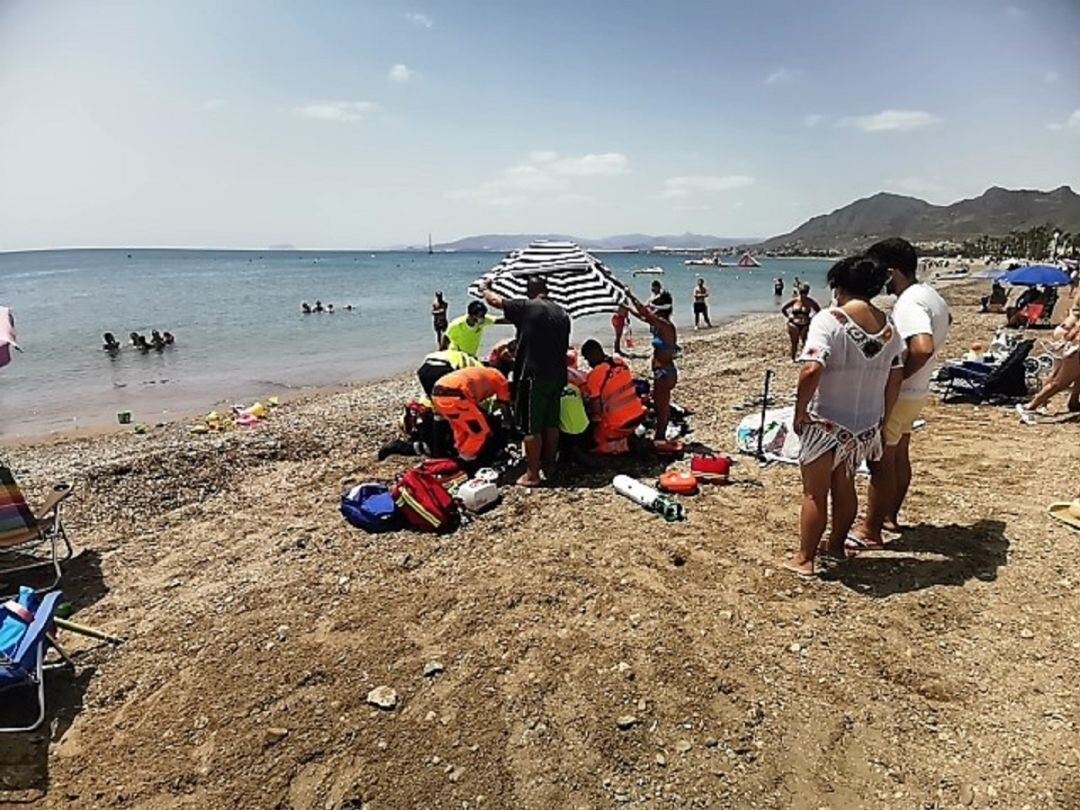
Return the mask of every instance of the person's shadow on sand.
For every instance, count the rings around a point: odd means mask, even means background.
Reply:
[[[959,586],[974,578],[987,582],[996,580],[998,568],[1006,564],[1009,542],[1004,536],[1005,524],[1001,521],[981,520],[970,526],[951,525],[941,526],[922,524],[909,527],[900,538],[887,544],[885,550],[860,554],[836,568],[826,579],[839,582],[855,591],[877,599],[939,585]]]

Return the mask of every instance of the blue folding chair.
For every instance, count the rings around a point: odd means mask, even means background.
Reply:
[[[40,598],[32,588],[21,587],[18,599],[0,604],[0,705],[9,706],[15,703],[6,696],[24,691],[27,687],[36,688],[38,709],[36,718],[31,725],[0,728],[0,733],[9,733],[35,731],[45,719],[44,672],[47,645],[53,645],[48,633],[53,623],[54,614],[62,596],[61,591],[53,591]]]

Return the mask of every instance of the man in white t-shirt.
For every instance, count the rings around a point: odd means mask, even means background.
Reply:
[[[905,344],[904,379],[898,399],[883,430],[884,450],[881,460],[870,465],[872,474],[866,521],[851,534],[854,546],[868,548],[880,547],[883,542],[882,530],[899,531],[899,511],[906,497],[912,476],[909,448],[912,429],[928,399],[934,357],[945,344],[951,322],[949,307],[935,289],[917,280],[916,273],[918,258],[914,247],[904,239],[894,238],[879,242],[869,248],[867,255],[885,264],[892,272],[887,291],[898,296],[892,311],[892,319]]]

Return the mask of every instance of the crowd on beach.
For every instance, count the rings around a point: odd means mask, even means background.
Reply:
[[[131,347],[145,354],[153,350],[160,352],[175,345],[175,337],[171,332],[167,331],[152,330],[149,338],[136,331],[129,332],[129,342]],[[103,342],[102,349],[111,357],[118,356],[123,347],[111,332],[105,332],[102,337]]]
[[[672,396],[678,382],[679,345],[672,297],[659,280],[651,282],[651,295],[644,302],[629,290],[624,305],[613,316],[614,341],[611,355],[596,338],[585,340],[578,352],[570,344],[570,318],[550,297],[542,274],[528,277],[526,297],[511,300],[483,286],[483,300],[471,300],[463,315],[449,320],[449,305],[442,291],[436,293],[431,308],[437,350],[425,358],[417,373],[425,396],[405,410],[409,440],[389,443],[383,453],[450,455],[473,467],[503,456],[518,435],[523,438],[525,470],[516,483],[528,487],[544,486],[562,457],[588,461],[645,447],[660,456],[681,454],[682,446],[670,432],[673,410]],[[792,429],[799,438],[799,462],[803,484],[798,550],[784,566],[800,576],[814,576],[862,551],[878,549],[903,530],[899,518],[913,478],[911,435],[928,400],[936,360],[946,340],[952,319],[948,304],[932,286],[917,279],[919,263],[915,248],[903,239],[888,239],[832,265],[827,276],[832,302],[822,307],[799,278],[791,285],[792,297],[780,307],[790,340],[790,358],[800,365]],[[1054,334],[1059,357],[1043,389],[1020,409],[1023,419],[1059,391],[1072,390],[1071,410],[1080,394],[1080,299]],[[636,379],[622,356],[631,316],[649,326],[652,350],[650,379]],[[710,326],[706,281],[698,279],[692,300],[696,326]],[[516,334],[499,341],[483,360],[478,355],[486,329],[511,324]],[[870,468],[868,502],[860,520],[854,475],[864,464]],[[873,300],[885,291],[897,298],[888,315]],[[784,279],[775,279],[774,293],[783,295]]]

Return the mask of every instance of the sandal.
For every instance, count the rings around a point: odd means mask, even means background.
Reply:
[[[855,552],[876,551],[885,549],[885,543],[858,537],[850,533],[845,540],[845,548]]]

